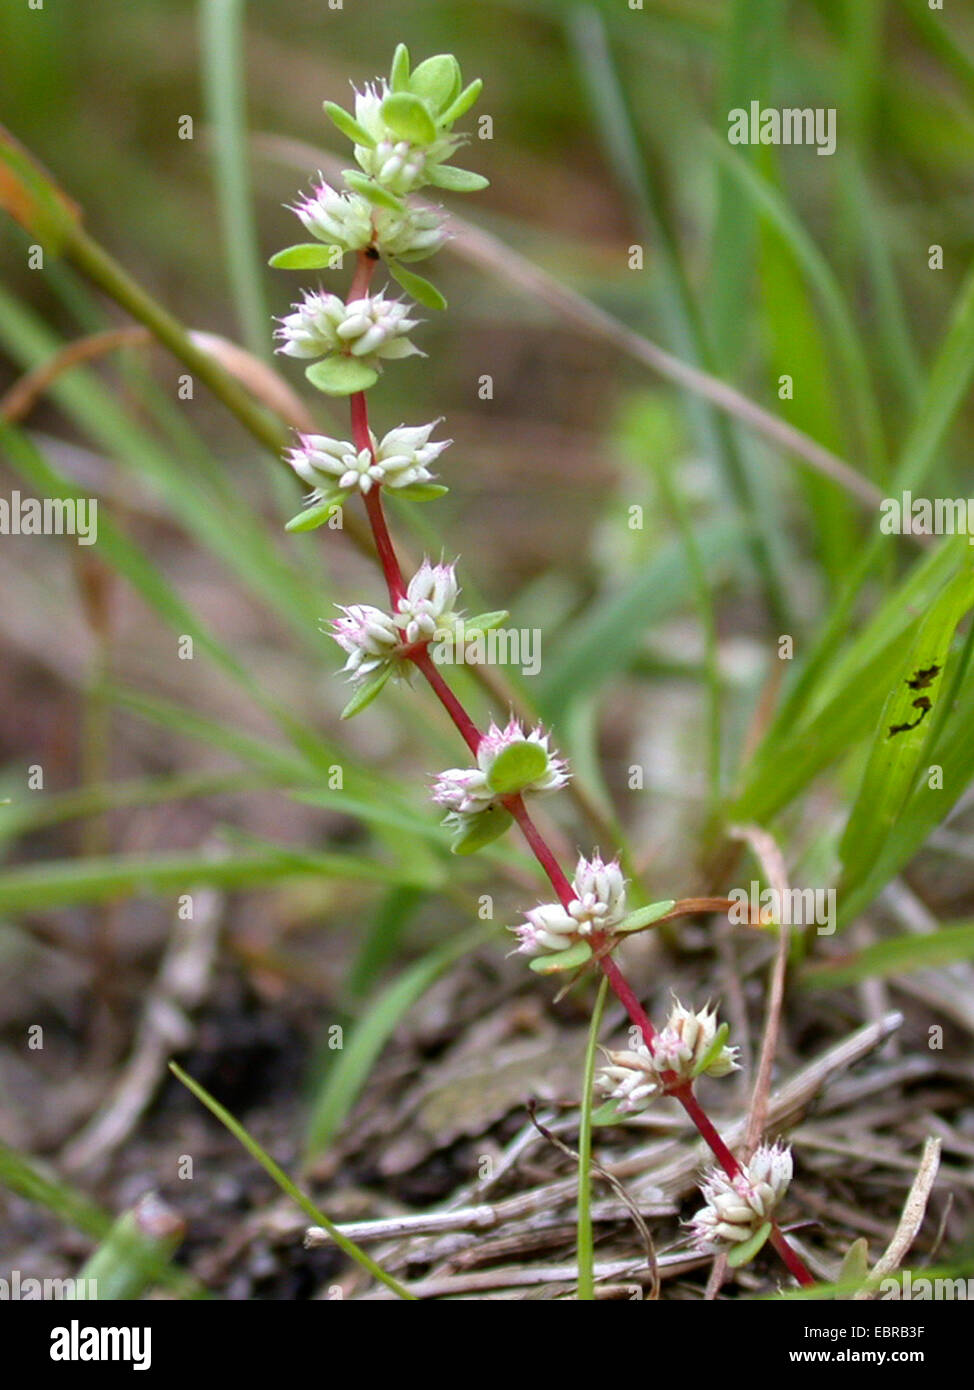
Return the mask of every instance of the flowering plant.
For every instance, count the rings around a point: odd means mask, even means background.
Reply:
[[[480,82],[463,87],[459,65],[451,55],[436,55],[412,70],[408,51],[398,46],[389,77],[355,94],[354,115],[328,102],[325,108],[335,125],[352,140],[358,169],[345,171],[342,192],[321,183],[293,209],[316,243],[291,246],[271,261],[284,269],[339,268],[345,253],[355,253],[356,266],[347,298],[312,289],[280,323],[278,352],[313,361],[305,373],[313,385],[328,394],[350,396],[351,441],[306,433],[286,456],[299,477],[312,487],[308,510],[291,523],[296,530],[324,523],[328,509],[357,491],[364,503],[387,587],[389,608],[356,603],[342,609],[330,632],[347,656],[344,669],[357,688],[344,717],[355,714],[378,695],[390,677],[407,678],[418,669],[448,713],[473,756],[473,767],[446,769],[435,778],[431,798],[445,812],[455,853],[472,853],[518,824],[558,899],[527,910],[514,931],[519,953],[541,974],[598,968],[626,1009],[639,1042],[628,1050],[610,1051],[595,1086],[607,1099],[603,1117],[623,1117],[667,1095],[679,1101],[716,1157],[719,1166],[702,1184],[705,1205],[690,1225],[693,1240],[701,1250],[727,1249],[740,1264],[769,1239],[800,1284],[814,1282],[774,1218],[792,1175],[792,1155],[782,1147],[758,1147],[747,1163],[734,1156],[700,1106],[693,1087],[701,1075],[720,1079],[737,1069],[737,1052],[709,1005],[694,1013],[676,1000],[665,1026],[656,1032],[613,955],[620,941],[675,912],[673,900],[627,911],[627,887],[619,860],[580,856],[570,882],[528,810],[527,800],[565,788],[571,775],[542,727],[527,729],[515,715],[481,733],[431,660],[428,645],[454,627],[459,589],[454,564],[424,562],[408,582],[403,575],[382,507],[384,489],[428,501],[446,489],[433,483],[429,468],[447,444],[429,442],[437,422],[390,430],[380,441],[370,427],[365,392],[377,381],[381,365],[419,352],[408,336],[418,323],[409,304],[370,288],[378,263],[413,297],[429,307],[444,307],[442,296],[428,281],[403,269],[402,261],[430,256],[445,239],[443,211],[410,204],[408,196],[427,185],[455,192],[484,188],[486,179],[448,163],[463,142],[452,126],[478,99]]]

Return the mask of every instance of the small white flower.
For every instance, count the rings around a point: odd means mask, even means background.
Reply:
[[[306,291],[301,303],[292,305],[293,312],[282,319],[274,335],[284,344],[277,349],[280,353],[299,358],[319,357],[336,349],[340,344],[336,330],[345,317],[345,303],[336,295],[318,291]]]
[[[453,818],[473,815],[489,807],[494,799],[494,794],[488,786],[483,772],[478,769],[448,769],[438,775],[432,789],[432,799],[450,813],[447,819],[455,823]]]
[[[382,291],[374,295],[362,297],[347,304],[342,322],[336,328],[338,345],[350,352],[352,356],[363,358],[373,355],[382,358],[399,358],[419,352],[405,337],[420,321],[408,318],[408,308],[402,301],[385,299]]]
[[[578,901],[578,911],[572,913],[580,919],[591,921],[596,929],[608,929],[617,924],[626,914],[626,900],[625,881],[618,860],[613,860],[605,863],[597,851],[590,860],[580,857],[576,867],[573,884]]]
[[[306,293],[302,302],[293,306],[293,312],[283,318],[275,335],[282,343],[278,352],[300,358],[320,357],[332,352],[339,352],[363,359],[402,358],[419,352],[406,335],[420,321],[408,318],[408,307],[400,300],[386,300],[382,292],[346,303],[334,295],[318,291]]]
[[[687,1009],[675,998],[674,1004],[666,1024],[656,1037],[653,1050],[654,1061],[658,1071],[674,1073],[680,1080],[690,1080],[700,1074],[700,1067],[714,1043],[718,1029],[715,1010],[711,1010],[706,1006],[696,1013]],[[724,1044],[707,1065],[702,1074],[716,1078],[723,1077],[738,1069],[738,1049]]]
[[[380,443],[370,431],[371,449],[358,449],[349,441],[316,434],[298,435],[298,446],[287,452],[286,459],[298,475],[314,489],[312,500],[333,492],[336,486],[344,490],[357,488],[365,495],[376,483],[397,489],[416,482],[426,482],[434,478],[428,467],[453,441],[429,442],[429,436],[438,421],[428,425],[408,428],[403,425],[387,433]]]
[[[694,1243],[701,1251],[709,1253],[719,1249],[722,1244],[736,1245],[751,1238],[772,1215],[785,1193],[793,1175],[793,1162],[790,1150],[785,1146],[774,1145],[758,1147],[749,1165],[743,1165],[740,1174],[731,1180],[721,1169],[712,1169],[700,1187],[706,1204],[690,1221]]]
[[[343,669],[355,683],[364,681],[381,668],[391,664],[399,665],[397,652],[401,644],[401,633],[391,617],[381,610],[369,605],[354,605],[341,608],[342,616],[332,622],[330,634],[347,654],[348,659]]]
[[[391,209],[379,209],[374,213],[375,243],[383,254],[406,261],[415,261],[429,257],[439,250],[447,239],[445,227],[445,215],[440,208],[407,206],[401,213]]]
[[[598,933],[610,931],[625,915],[625,882],[618,861],[603,862],[597,852],[590,860],[580,857],[577,864],[573,884],[575,899],[566,907],[559,903],[547,904],[525,912],[526,923],[512,928],[518,936],[518,953],[533,956],[548,951],[560,951],[577,941]]]
[[[570,776],[565,763],[548,749],[548,736],[540,726],[526,734],[520,723],[512,716],[504,729],[492,722],[480,741],[477,753],[477,767],[473,769],[449,769],[438,776],[432,791],[433,800],[449,811],[444,823],[461,832],[469,819],[493,804],[498,798],[489,783],[489,775],[496,759],[506,749],[519,743],[530,742],[540,747],[546,755],[546,766],[541,774],[523,787],[520,794],[547,794],[566,786]]]
[[[629,1111],[645,1107],[658,1096],[665,1094],[677,1085],[691,1081],[699,1074],[722,1077],[737,1069],[737,1049],[723,1045],[701,1073],[700,1069],[717,1035],[716,1015],[706,1007],[695,1014],[675,1000],[666,1025],[655,1036],[652,1046],[624,1052],[606,1052],[609,1065],[601,1070],[596,1084],[605,1095],[618,1101],[620,1110]]]
[[[454,565],[432,565],[426,559],[408,584],[406,594],[398,600],[395,622],[404,631],[407,643],[412,644],[444,636],[452,632],[457,616],[454,610],[459,591]]]
[[[414,191],[428,183],[428,170],[449,158],[462,142],[460,137],[440,134],[430,145],[417,145],[401,139],[385,125],[381,112],[381,105],[389,90],[383,79],[377,86],[370,84],[355,93],[355,118],[376,143],[373,147],[355,144],[354,151],[355,158],[362,170],[391,192],[399,196]]]
[[[638,1050],[604,1051],[609,1065],[601,1067],[595,1079],[595,1087],[606,1099],[615,1101],[621,1113],[636,1113],[647,1108],[651,1102],[664,1093],[663,1086],[648,1049],[641,1046]]]
[[[376,462],[381,467],[385,486],[394,488],[405,487],[412,484],[431,481],[434,475],[430,471],[430,465],[451,445],[451,440],[430,442],[430,435],[440,421],[436,420],[426,425],[412,427],[400,426],[388,432],[375,447]]]
[[[549,750],[549,736],[540,725],[526,734],[519,721],[512,716],[503,729],[492,722],[478,745],[477,762],[485,777],[489,775],[495,761],[500,754],[518,743],[527,742],[538,745],[548,756],[545,771],[522,790],[526,793],[546,794],[559,790],[566,786],[570,778],[565,762]]]
[[[310,235],[327,244],[339,246],[343,251],[353,252],[371,245],[374,237],[372,206],[360,194],[337,191],[322,180],[315,186],[313,196],[303,196],[292,208]]]

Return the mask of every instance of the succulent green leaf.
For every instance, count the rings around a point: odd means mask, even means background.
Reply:
[[[334,507],[342,502],[347,494],[344,490],[338,490],[303,510],[286,523],[285,530],[291,533],[306,532],[316,529],[327,522],[332,516]]]
[[[388,190],[382,187],[359,170],[350,169],[343,171],[344,181],[349,188],[363,197],[373,205],[397,211],[403,211],[404,204],[402,200]]]
[[[772,1226],[770,1222],[765,1222],[751,1238],[732,1247],[727,1256],[727,1263],[729,1267],[736,1269],[750,1262],[762,1248],[771,1234]]]
[[[410,92],[393,92],[386,97],[380,109],[383,122],[398,138],[417,146],[428,146],[436,140],[436,127],[427,107],[421,99]]]
[[[412,501],[425,501],[434,500],[448,492],[449,488],[445,485],[433,483],[414,483],[401,487],[389,489],[390,495]]]
[[[301,270],[306,269],[329,268],[334,266],[336,254],[341,256],[341,248],[323,243],[300,243],[283,249],[270,258],[268,263],[272,268]]]
[[[390,89],[394,92],[405,91],[409,89],[410,81],[410,56],[407,46],[400,42],[396,48],[392,62],[390,74]]]
[[[413,72],[408,84],[409,91],[428,103],[437,114],[447,109],[458,95],[462,84],[462,78],[459,64],[453,54],[439,54],[424,60]]]
[[[377,370],[364,362],[344,355],[333,355],[314,363],[307,368],[305,374],[313,386],[327,395],[344,396],[365,390],[372,386],[378,378]]]
[[[454,854],[463,855],[472,854],[503,835],[514,821],[503,806],[490,806],[467,821],[451,842],[451,849]]]
[[[432,165],[428,170],[426,176],[429,183],[445,190],[455,192],[470,192],[479,191],[489,186],[489,180],[474,172],[447,165]]]
[[[695,1066],[693,1072],[694,1077],[703,1074],[716,1059],[726,1044],[729,1036],[729,1024],[725,1022],[720,1025],[708,1050]]]
[[[370,148],[375,148],[376,141],[355,118],[343,108],[330,100],[323,103],[324,110],[338,130],[344,134],[355,143]]]
[[[495,610],[464,619],[464,633],[468,636],[489,631],[498,627],[506,621],[510,615],[507,610]]]
[[[407,270],[398,261],[388,260],[387,265],[389,273],[417,302],[430,309],[441,310],[447,308],[447,301],[434,285],[423,277]]]
[[[373,702],[382,690],[392,674],[392,666],[386,666],[380,670],[360,687],[341,713],[341,719],[345,720],[353,717]]]
[[[502,750],[494,760],[487,778],[490,789],[499,795],[510,795],[520,791],[545,773],[548,766],[548,755],[539,744],[524,740],[513,744]]]
[[[620,924],[613,928],[614,932],[625,933],[641,930],[657,921],[671,911],[675,905],[675,900],[664,900],[649,905],[627,915]]]
[[[585,964],[592,956],[591,946],[583,940],[560,952],[536,957],[530,961],[530,968],[536,973],[543,975],[553,974],[577,968]]]
[[[846,1284],[863,1284],[869,1276],[868,1255],[868,1243],[864,1237],[860,1237],[851,1244],[843,1259],[842,1265],[836,1282],[841,1285]]]
[[[605,1126],[621,1122],[626,1118],[626,1113],[620,1110],[620,1102],[616,1100],[609,1100],[594,1110],[591,1117],[592,1126]]]
[[[460,93],[446,110],[441,114],[440,121],[443,126],[450,126],[470,109],[477,100],[483,88],[483,80],[478,78],[473,81]]]

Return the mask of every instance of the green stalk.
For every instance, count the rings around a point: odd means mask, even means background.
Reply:
[[[228,275],[245,342],[254,355],[266,360],[269,318],[263,292],[262,269],[253,204],[248,149],[243,32],[244,0],[203,0],[200,13],[204,87],[207,109],[213,135],[216,181]]]
[[[592,1016],[585,1058],[580,1114],[578,1157],[577,1245],[578,1278],[577,1283],[577,1299],[581,1301],[594,1301],[594,1251],[591,1208],[592,1089],[594,1080],[595,1056],[609,980],[603,975],[599,988]]]
[[[285,1194],[290,1197],[312,1222],[324,1228],[337,1246],[371,1276],[384,1284],[402,1299],[416,1301],[415,1295],[384,1270],[363,1250],[348,1238],[322,1213],[232,1115],[222,1106],[197,1082],[190,1077],[174,1062],[169,1063],[171,1071],[229,1131],[264,1169]]]

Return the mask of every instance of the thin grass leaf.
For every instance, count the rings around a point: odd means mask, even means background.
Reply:
[[[343,1235],[338,1227],[325,1216],[296,1185],[239,1122],[200,1085],[174,1062],[170,1062],[170,1069],[177,1078],[227,1129],[261,1166],[278,1186],[313,1223],[327,1230],[334,1243],[360,1267],[403,1299],[415,1301],[415,1296],[379,1265],[363,1250]]]
[[[580,1301],[594,1301],[594,1247],[591,1211],[591,1166],[595,1059],[609,981],[603,975],[597,994],[591,1020],[584,1062],[579,1119],[578,1164],[577,1229],[576,1249],[578,1272],[576,1297]]]
[[[457,936],[435,949],[404,971],[366,1008],[340,1053],[330,1054],[328,1071],[312,1100],[306,1140],[306,1161],[310,1161],[327,1147],[353,1106],[382,1049],[401,1019],[444,971],[492,937],[498,929],[482,926]]]

